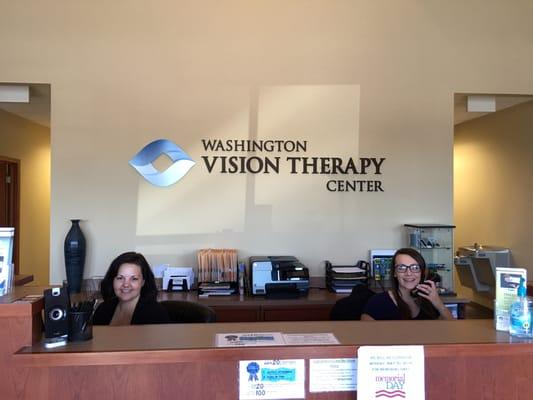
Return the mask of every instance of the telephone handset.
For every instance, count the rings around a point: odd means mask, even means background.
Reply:
[[[442,282],[441,281],[441,277],[438,273],[430,271],[428,274],[427,278],[423,281],[420,283],[423,283],[427,281],[433,281],[438,287],[438,283]],[[419,296],[419,290],[416,288],[411,291],[411,296],[416,298],[417,297]]]

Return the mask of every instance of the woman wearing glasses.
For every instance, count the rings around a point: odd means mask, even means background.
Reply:
[[[360,320],[388,320],[415,319],[419,320],[426,319],[453,319],[452,315],[440,298],[435,283],[426,279],[426,266],[424,258],[416,250],[409,248],[403,248],[396,251],[392,261],[394,272],[392,289],[375,295],[367,302]]]

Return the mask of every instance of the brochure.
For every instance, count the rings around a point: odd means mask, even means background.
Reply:
[[[527,271],[523,268],[496,267],[496,280],[495,284],[496,288],[496,294],[494,315],[495,321],[495,326],[496,330],[509,332],[509,310],[512,304],[517,298],[517,290],[522,276],[527,283]]]
[[[216,347],[241,347],[264,346],[276,346],[285,345],[283,335],[279,332],[256,332],[252,333],[224,333],[216,334]]]
[[[0,296],[8,294],[12,287],[14,278],[14,274],[12,260],[13,243],[14,233],[14,228],[0,228]]]

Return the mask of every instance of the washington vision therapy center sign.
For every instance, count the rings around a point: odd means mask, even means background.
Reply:
[[[216,153],[216,155],[204,154],[201,158],[209,174],[279,174],[286,171],[292,175],[340,175],[343,179],[325,179],[325,189],[331,192],[384,192],[381,179],[360,179],[360,176],[382,176],[383,165],[386,158],[367,157],[353,158],[307,156],[308,141],[278,140],[202,139],[203,150],[207,153]],[[153,142],[144,147],[129,163],[146,179],[153,184],[159,186],[168,186],[178,181],[194,166],[195,162],[188,154],[172,142],[162,139]],[[161,172],[155,169],[152,162],[165,153],[174,163],[166,170]],[[254,155],[243,155],[239,153],[254,153]]]

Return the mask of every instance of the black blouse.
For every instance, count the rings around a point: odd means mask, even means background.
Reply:
[[[156,300],[141,297],[137,303],[131,321],[131,325],[156,324],[170,323],[170,319],[165,309]],[[114,299],[107,300],[100,304],[95,311],[93,318],[93,325],[109,325],[112,319],[118,303],[118,298],[112,298]]]

